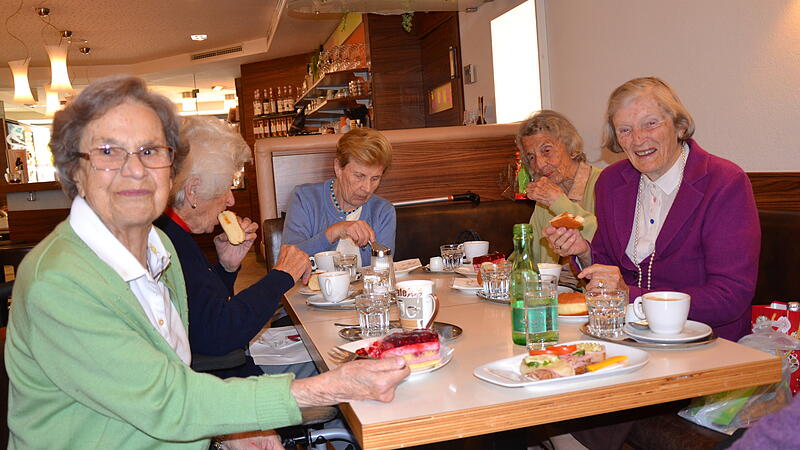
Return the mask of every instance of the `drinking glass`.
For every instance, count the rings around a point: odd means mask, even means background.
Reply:
[[[443,262],[443,270],[450,272],[461,266],[462,261],[464,254],[463,246],[460,244],[448,244],[440,246],[440,251]]]
[[[334,266],[337,271],[344,271],[349,273],[350,278],[351,282],[355,281],[357,277],[357,255],[340,255],[338,256],[334,256]]]
[[[588,312],[589,320],[588,326],[591,333],[597,336],[615,338],[621,337],[625,318],[625,307],[627,303],[627,299],[625,291],[621,290],[607,289],[599,289],[590,291],[585,294]]]
[[[319,57],[318,70],[322,76],[330,71],[329,58],[330,52],[327,50],[321,50]]]
[[[388,267],[373,267],[375,266],[365,268],[362,273],[363,279],[363,290],[365,294],[378,293],[390,293],[392,288],[391,283],[391,274]]]
[[[501,262],[499,263],[485,263],[480,266],[483,293],[487,298],[494,299],[508,299],[509,293],[510,277],[512,264],[507,262]]]
[[[370,337],[382,336],[388,332],[390,324],[389,313],[391,296],[386,292],[357,295],[355,300],[355,304],[358,314],[361,336],[365,338]]]
[[[542,349],[548,346],[558,343],[559,338],[558,325],[558,311],[557,278],[547,275],[540,275],[533,279],[526,280],[524,290],[526,345],[528,349]]]

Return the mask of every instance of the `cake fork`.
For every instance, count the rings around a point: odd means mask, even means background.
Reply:
[[[372,357],[359,355],[353,352],[343,349],[339,347],[333,347],[328,351],[328,355],[335,364],[341,364],[358,359],[379,359]]]

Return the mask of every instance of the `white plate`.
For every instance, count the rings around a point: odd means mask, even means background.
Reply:
[[[321,307],[330,306],[335,306],[354,305],[355,299],[353,298],[346,298],[339,302],[330,302],[324,299],[323,294],[316,294],[307,298],[306,302],[310,305]],[[348,297],[350,297],[355,291],[351,289],[348,293]]]
[[[672,343],[677,343],[688,342],[700,339],[710,335],[712,331],[711,327],[703,323],[694,321],[688,320],[680,334],[670,335],[657,334],[648,329],[644,330],[635,328],[630,324],[625,324],[623,331],[629,336],[638,341],[649,342]]]
[[[302,295],[308,296],[317,295],[321,293],[321,291],[317,290],[316,291],[312,290],[307,286],[300,286],[302,287],[298,288],[298,293]]]
[[[649,361],[649,356],[646,351],[623,345],[613,343],[588,340],[584,341],[574,341],[560,344],[567,345],[589,342],[604,345],[606,349],[606,358],[624,355],[628,357],[626,361],[597,371],[569,377],[557,378],[546,380],[531,380],[523,376],[520,371],[520,365],[525,355],[518,355],[489,363],[476,368],[473,373],[476,377],[485,381],[507,387],[546,386],[553,384],[561,384],[587,380],[630,372],[643,366]]]
[[[410,272],[422,266],[421,261],[417,258],[412,259],[395,262],[394,265],[395,276],[408,274]]]
[[[478,284],[477,279],[471,278],[453,278],[452,288],[467,293],[475,293],[480,290],[482,290],[482,286]]]
[[[447,345],[440,341],[440,350],[441,360],[435,365],[419,371],[411,372],[410,376],[414,376],[434,371],[448,364],[452,359],[454,352],[454,348]],[[338,346],[341,348],[348,351],[354,352],[359,349],[368,347],[373,341],[380,339],[380,337],[375,337],[351,342]]]
[[[588,322],[588,315],[558,315],[558,319],[565,322],[566,323],[579,323]]]
[[[423,266],[423,269],[428,272],[433,273],[446,274],[450,274],[454,273],[452,271],[448,272],[449,271],[439,270],[435,271],[430,269],[430,265],[428,264]]]

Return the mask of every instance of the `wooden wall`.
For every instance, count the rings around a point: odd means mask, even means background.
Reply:
[[[752,184],[757,204],[759,209],[773,210],[800,211],[800,173],[796,172],[750,172],[748,175]]]

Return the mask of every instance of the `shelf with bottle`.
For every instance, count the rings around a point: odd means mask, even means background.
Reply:
[[[328,91],[337,90],[348,88],[349,84],[357,79],[369,80],[369,72],[367,68],[357,68],[353,69],[326,73],[307,89],[299,98],[295,104],[295,109],[308,103],[317,98],[327,96]]]
[[[360,104],[369,105],[371,100],[370,96],[361,95],[363,96],[347,96],[322,100],[321,102],[315,104],[312,109],[308,110],[306,113],[306,117],[336,117],[344,115],[344,109],[351,109],[356,107]]]

